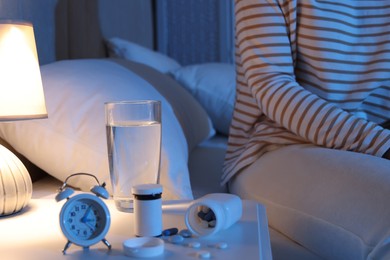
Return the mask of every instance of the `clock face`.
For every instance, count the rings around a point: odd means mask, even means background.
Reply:
[[[102,240],[108,231],[110,224],[110,215],[107,207],[101,199],[96,196],[89,194],[79,194],[69,199],[64,205],[60,213],[60,225],[63,232],[69,241],[80,246],[90,246]]]

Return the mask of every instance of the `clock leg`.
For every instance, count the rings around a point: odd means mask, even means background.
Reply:
[[[66,253],[66,250],[69,248],[72,243],[69,241],[68,241],[65,246],[63,250],[62,251],[62,252],[65,256]]]
[[[101,240],[103,241],[102,242],[107,246],[110,251],[111,249],[111,245],[105,238]]]

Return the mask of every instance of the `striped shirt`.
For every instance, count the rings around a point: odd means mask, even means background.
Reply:
[[[310,143],[325,147],[382,156],[390,146],[390,131],[377,125],[390,119],[390,1],[338,0],[235,0],[237,93],[235,108],[230,129],[228,147],[225,160],[222,183],[226,183],[236,173],[253,162],[265,153],[287,145]]]

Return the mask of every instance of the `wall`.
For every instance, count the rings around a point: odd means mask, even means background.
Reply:
[[[40,4],[36,4],[36,0],[0,0],[0,19],[13,20],[21,20],[28,21],[33,23],[39,59],[42,64],[48,63],[54,59],[56,55],[55,42],[55,11],[58,0],[39,0]]]
[[[94,57],[96,53],[103,53],[103,43],[101,38],[119,36],[151,48],[153,44],[153,31],[151,2],[147,0],[115,0],[115,4],[110,0],[0,0],[0,19],[21,19],[33,22],[40,63],[45,64],[60,59],[73,58]],[[155,22],[156,29],[154,33],[156,49],[176,59],[183,65],[198,63],[219,61],[224,62],[233,62],[233,0],[154,0],[155,11],[156,15]]]
[[[234,41],[233,22],[233,0],[156,0],[155,4],[156,12],[157,46],[158,51],[162,52],[175,59],[183,65],[208,62],[233,62]]]
[[[39,59],[41,64],[46,64],[57,60],[75,58],[92,58],[103,57],[105,54],[104,39],[116,36],[138,43],[150,48],[153,48],[153,24],[151,0],[115,0],[115,5],[112,0],[0,0],[0,19],[11,20],[23,20],[31,22],[34,27],[36,41]]]

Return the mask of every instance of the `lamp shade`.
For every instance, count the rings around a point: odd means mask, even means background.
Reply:
[[[37,118],[47,118],[47,112],[45,103],[39,64],[38,59],[33,28],[31,23],[15,21],[0,21],[0,120],[2,121]]]

